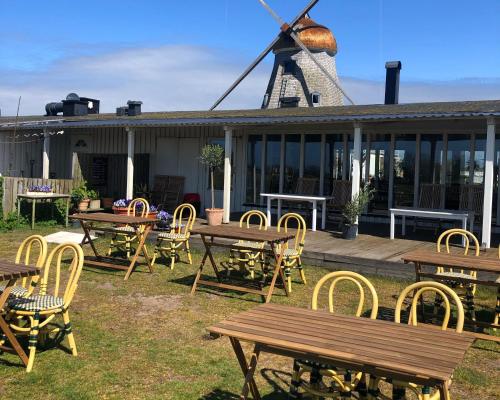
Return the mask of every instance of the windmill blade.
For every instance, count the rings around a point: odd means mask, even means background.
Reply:
[[[352,105],[355,105],[353,101],[347,94],[340,85],[337,79],[330,74],[327,70],[316,58],[311,52],[303,43],[293,29],[294,24],[288,30],[288,34],[295,42],[311,59],[316,65],[343,95]],[[271,15],[282,28],[281,28],[283,32],[288,26],[280,16],[263,0],[258,0],[263,6]]]
[[[253,70],[273,49],[280,39],[282,34],[280,33],[266,48],[245,70],[235,81],[213,105],[210,109],[210,111],[214,110]],[[287,30],[290,26],[292,27],[306,14],[317,4],[319,0],[312,0],[292,21],[290,25],[284,24],[280,24],[282,30]]]

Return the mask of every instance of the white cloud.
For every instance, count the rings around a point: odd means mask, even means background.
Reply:
[[[61,100],[68,92],[76,92],[81,95],[100,99],[102,112],[113,112],[117,106],[124,105],[128,99],[144,101],[144,111],[207,109],[219,97],[246,66],[247,61],[239,54],[192,46],[163,46],[154,48],[126,49],[99,55],[64,59],[42,71],[26,71],[0,70],[0,106],[3,115],[15,115],[18,97],[22,96],[21,115],[42,115],[46,103]],[[445,82],[406,82],[402,71],[400,102],[469,100],[500,98],[500,79],[492,80],[468,79]],[[259,66],[221,106],[221,108],[259,108],[267,83],[272,65],[267,62]],[[383,101],[384,83],[347,77],[340,77],[346,91],[359,104],[379,103]]]

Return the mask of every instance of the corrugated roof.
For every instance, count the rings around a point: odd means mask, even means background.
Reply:
[[[367,105],[302,108],[260,109],[238,110],[202,111],[147,112],[135,117],[123,116],[119,117],[114,114],[101,114],[78,117],[53,117],[35,116],[19,117],[19,123],[23,129],[32,129],[44,127],[151,126],[189,126],[210,125],[214,126],[229,125],[264,125],[286,123],[320,123],[350,121],[369,121],[403,119],[477,118],[482,117],[500,117],[500,100],[486,100],[480,101],[418,103],[389,105]],[[15,117],[0,117],[0,129],[11,129],[15,121]]]

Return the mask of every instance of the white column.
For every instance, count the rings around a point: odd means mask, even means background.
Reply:
[[[361,148],[362,138],[362,129],[361,124],[355,122],[354,129],[353,157],[352,162],[352,173],[351,180],[352,186],[351,199],[359,193],[360,187]]]
[[[48,132],[44,131],[43,151],[42,158],[42,178],[45,179],[49,179],[50,157],[50,136]]]
[[[487,120],[486,156],[485,165],[484,188],[483,216],[482,227],[482,234],[481,238],[482,246],[490,249],[491,233],[491,225],[492,213],[494,177],[494,161],[495,139],[495,121],[492,117]]]
[[[319,191],[320,195],[324,195],[324,191],[325,163],[325,159],[326,139],[326,135],[322,133],[321,137],[320,152],[320,162]]]
[[[232,177],[231,168],[232,140],[232,129],[228,127],[224,127],[225,135],[225,147],[224,170],[224,180],[223,203],[223,207],[224,211],[223,216],[223,223],[229,223],[230,219],[231,193],[231,175]]]
[[[133,199],[134,174],[134,157],[135,135],[135,131],[131,128],[127,127],[126,129],[128,141],[127,152],[127,169],[126,192],[126,199]]]
[[[395,142],[395,134],[391,134],[390,150],[389,159],[389,175],[388,198],[388,208],[392,208],[393,207],[394,199],[394,164]]]

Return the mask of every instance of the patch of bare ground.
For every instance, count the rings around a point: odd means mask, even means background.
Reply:
[[[129,294],[131,295],[117,296],[116,298],[121,304],[132,306],[138,306],[139,308],[136,315],[140,316],[156,314],[164,312],[171,311],[178,309],[182,306],[182,298],[185,296],[179,295],[159,295],[147,296],[142,293]]]

